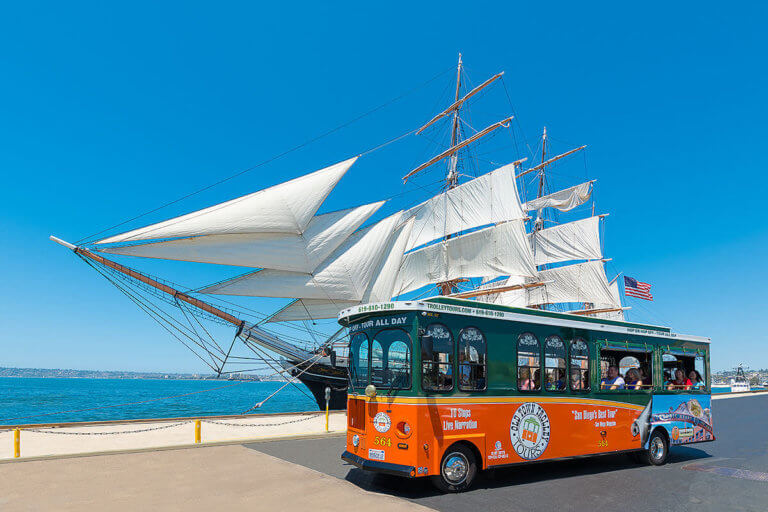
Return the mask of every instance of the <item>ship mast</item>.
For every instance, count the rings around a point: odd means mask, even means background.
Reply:
[[[459,111],[462,105],[458,105],[461,82],[462,60],[461,54],[459,54],[457,69],[455,96],[454,104],[458,106],[454,109],[451,131],[451,147],[456,146],[458,142],[459,115]],[[449,161],[449,168],[446,178],[447,188],[451,189],[458,185],[458,177],[456,171],[458,160],[458,152],[454,152]]]
[[[459,54],[454,101],[450,106],[435,116],[428,122],[416,131],[416,135],[447,115],[452,115],[451,126],[450,147],[441,153],[415,168],[403,177],[404,182],[419,172],[445,158],[449,157],[446,179],[446,189],[450,190],[458,186],[458,151],[484,136],[501,127],[508,127],[512,116],[489,126],[469,137],[464,140],[460,140],[460,119],[459,114],[462,107],[467,100],[502,76],[503,72],[496,74],[461,97],[460,92],[462,83],[461,78],[463,66],[461,53]],[[456,292],[456,285],[461,282],[465,283],[466,279],[453,279],[448,281],[438,282],[437,286],[441,295],[450,295]],[[451,239],[451,234],[445,234],[444,241]]]
[[[538,187],[537,198],[541,198],[543,194],[545,180],[544,175],[546,166],[545,165],[546,158],[547,136],[546,125],[543,129],[542,141],[541,168],[539,172],[539,182]]]

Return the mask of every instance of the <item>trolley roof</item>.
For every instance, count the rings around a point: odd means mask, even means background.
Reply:
[[[338,315],[338,321],[343,325],[347,325],[361,315],[393,313],[399,311],[420,311],[450,313],[468,316],[576,328],[600,331],[647,336],[695,342],[710,343],[710,338],[699,336],[674,333],[667,327],[581,316],[568,313],[560,313],[528,308],[505,306],[449,297],[433,297],[416,301],[399,301],[364,304],[342,310]]]

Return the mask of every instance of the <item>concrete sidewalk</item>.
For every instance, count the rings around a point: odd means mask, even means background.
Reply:
[[[378,512],[427,511],[431,509],[394,497],[368,492],[349,482],[238,445],[222,446],[34,461],[22,461],[0,465],[0,511],[56,510],[61,511],[107,510],[111,512],[140,510],[205,511],[218,509],[260,511],[349,511],[374,510]]]
[[[69,426],[61,428],[35,427],[21,430],[21,458],[125,451],[184,446],[194,444],[195,436],[195,426],[193,418],[180,420],[137,422],[128,423],[122,422],[85,426]],[[313,435],[325,435],[325,413],[313,413],[302,414],[253,415],[235,418],[202,418],[201,437],[203,443],[233,443],[264,439]],[[13,458],[13,432],[0,427],[0,461]],[[330,413],[329,429],[331,433],[342,433],[346,431],[346,415],[343,410]]]

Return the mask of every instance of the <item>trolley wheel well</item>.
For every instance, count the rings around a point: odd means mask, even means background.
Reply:
[[[454,443],[449,446],[443,451],[443,455],[449,451],[453,447],[459,445],[465,446],[471,450],[475,457],[479,469],[484,469],[484,459],[478,448],[475,444],[470,441],[466,440],[462,440]]]
[[[665,437],[668,446],[671,446],[671,441],[669,433],[665,427],[661,425],[659,425],[654,428],[650,431],[648,439],[650,440],[650,438],[655,432],[660,430],[662,435]]]

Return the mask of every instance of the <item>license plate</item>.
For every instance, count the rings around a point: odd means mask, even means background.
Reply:
[[[385,454],[383,450],[372,449],[368,449],[368,457],[369,459],[382,461],[385,459]]]

